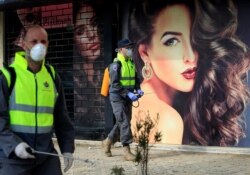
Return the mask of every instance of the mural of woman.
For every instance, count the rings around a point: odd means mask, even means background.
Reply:
[[[250,67],[248,47],[242,42],[238,38],[235,34],[237,27],[237,12],[232,1],[209,1],[205,0],[189,1],[142,0],[137,2],[131,13],[129,23],[129,38],[136,43],[134,50],[134,60],[139,74],[142,80],[141,88],[145,93],[144,97],[140,99],[140,107],[133,110],[133,115],[132,128],[135,128],[136,116],[144,117],[140,114],[149,110],[150,117],[155,118],[156,114],[159,113],[159,118],[157,130],[162,132],[162,143],[175,144],[192,144],[214,146],[225,146],[236,145],[244,135],[245,123],[242,115],[249,97],[249,93],[244,80],[246,73]]]
[[[94,86],[98,85],[100,81],[100,79],[96,79],[96,78],[100,78],[95,72],[95,71],[99,71],[94,69],[94,63],[97,62],[101,55],[101,46],[100,35],[97,22],[96,19],[96,13],[91,4],[83,3],[78,2],[79,5],[75,4],[74,5],[74,10],[76,13],[75,27],[74,38],[76,45],[78,53],[84,60],[84,63],[81,59],[81,62],[83,62],[82,68],[86,71],[88,77],[88,81]]]
[[[75,117],[77,121],[81,120],[84,125],[90,125],[94,123],[93,120],[98,120],[105,116],[100,108],[100,103],[104,102],[100,95],[100,88],[102,79],[102,75],[104,68],[104,60],[102,56],[102,39],[100,33],[101,27],[101,23],[100,16],[97,9],[96,3],[88,1],[74,1],[73,7],[74,15],[74,38],[76,49],[76,53],[74,57],[74,63],[73,67],[74,71],[74,79]]]

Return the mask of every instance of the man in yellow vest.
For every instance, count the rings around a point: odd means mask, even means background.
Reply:
[[[110,78],[110,82],[109,95],[114,115],[116,119],[116,123],[108,135],[108,136],[103,142],[104,152],[107,157],[112,157],[111,148],[111,144],[115,142],[119,134],[120,136],[120,140],[123,146],[124,152],[124,160],[134,161],[135,157],[130,150],[129,144],[132,143],[133,139],[132,133],[130,127],[130,123],[132,115],[132,102],[138,100],[138,98],[142,96],[144,92],[140,88],[140,83],[137,78],[135,66],[132,59],[132,51],[134,43],[127,39],[123,39],[118,42],[117,47],[118,45],[117,52],[118,50],[117,57],[114,61],[109,68]]]
[[[28,28],[25,32],[22,42],[22,47],[25,52],[17,52],[13,63],[8,68],[3,68],[0,77],[0,166],[0,175],[29,175],[33,174],[38,175],[62,175],[61,167],[59,158],[54,156],[49,156],[38,154],[32,154],[31,150],[40,151],[50,153],[57,153],[54,147],[52,140],[53,131],[56,134],[61,153],[64,155],[65,172],[72,166],[73,158],[72,154],[74,151],[74,128],[68,116],[64,98],[64,94],[60,78],[55,72],[52,66],[50,66],[50,72],[45,65],[45,58],[49,42],[47,33],[39,24]],[[15,71],[15,77],[11,77],[10,68]],[[14,78],[15,82],[12,90],[9,87]]]

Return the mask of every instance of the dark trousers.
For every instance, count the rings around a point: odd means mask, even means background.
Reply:
[[[61,166],[60,161],[58,157],[50,156],[48,156],[47,159],[46,159],[41,162],[40,162],[35,159],[32,162],[28,163],[23,163],[23,161],[21,159],[19,164],[17,161],[16,163],[6,163],[0,162],[0,175],[62,175]]]
[[[120,136],[120,141],[123,145],[127,145],[133,142],[133,138],[131,130],[131,124],[130,124],[132,113],[132,106],[130,101],[122,100],[120,101],[111,101],[111,104],[113,111],[114,116],[115,114],[116,122],[112,129],[108,135],[108,138],[114,142],[116,141],[117,136],[121,135]]]

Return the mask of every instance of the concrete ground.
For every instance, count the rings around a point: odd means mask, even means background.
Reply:
[[[177,145],[164,145],[158,144],[151,148],[150,153],[150,157],[148,167],[148,174],[151,175],[250,175],[250,148],[238,148],[204,147]],[[120,143],[115,144],[112,148],[113,157],[105,157],[102,150],[100,141],[90,141],[82,140],[80,141],[76,141],[76,149],[74,156],[76,159],[72,167],[65,175],[110,175],[113,167],[117,166],[118,168],[122,167],[124,170],[124,174],[129,175],[138,175],[138,167],[135,162],[132,162],[123,160],[123,152]],[[135,150],[135,145],[131,146],[133,153]],[[64,166],[62,160],[62,168]]]

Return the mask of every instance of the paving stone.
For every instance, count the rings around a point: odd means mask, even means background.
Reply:
[[[164,146],[161,145],[151,148],[148,166],[148,175],[250,175],[250,154],[249,148],[237,151],[238,150],[233,149],[233,155],[228,149],[224,154],[222,148],[217,148],[216,153],[210,153],[203,148],[203,152],[194,152],[195,149],[186,149],[189,151],[177,150],[171,150],[171,147],[167,147],[164,150]],[[75,160],[72,168],[64,175],[110,175],[112,170],[115,166],[123,168],[126,175],[138,175],[138,167],[135,162],[127,161],[123,160],[123,150],[119,144],[112,147],[112,151],[113,157],[105,157],[105,156],[101,147],[101,142],[97,141],[79,141],[76,145],[76,149],[74,155],[77,158],[87,160],[90,162]],[[134,147],[130,146],[133,153],[135,151]],[[64,168],[62,157],[61,159],[62,163],[62,168]],[[221,149],[223,153],[219,153],[219,149]]]

